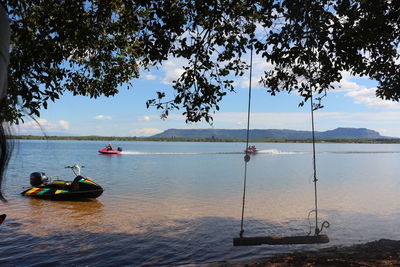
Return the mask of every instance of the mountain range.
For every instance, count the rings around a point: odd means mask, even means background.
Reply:
[[[157,134],[151,137],[174,138],[219,138],[223,139],[246,138],[246,129],[168,129],[161,133]],[[333,130],[323,131],[315,131],[315,138],[320,139],[331,139],[335,138],[346,139],[358,139],[362,138],[375,139],[391,138],[380,135],[379,132],[365,128],[346,128],[340,127]],[[312,131],[304,131],[284,129],[251,129],[249,132],[249,139],[268,139],[307,139],[312,138]]]

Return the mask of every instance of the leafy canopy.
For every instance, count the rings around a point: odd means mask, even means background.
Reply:
[[[234,92],[232,77],[243,75],[248,67],[246,52],[251,48],[266,61],[273,64],[273,70],[265,70],[262,82],[268,92],[273,95],[281,91],[296,91],[303,96],[305,101],[313,94],[323,93],[332,88],[332,84],[341,80],[341,72],[346,71],[376,80],[379,84],[375,94],[382,99],[400,101],[399,37],[400,33],[400,1],[388,0],[203,0],[141,0],[135,1],[115,0],[103,1],[9,0],[3,1],[9,13],[12,32],[11,62],[9,80],[8,105],[3,108],[8,120],[17,123],[23,119],[23,114],[40,116],[39,109],[46,106],[49,101],[55,101],[67,91],[88,97],[111,96],[117,94],[119,85],[127,84],[131,88],[133,79],[138,78],[140,69],[161,65],[164,60],[173,57],[184,59],[187,63],[184,67],[184,73],[173,83],[174,95],[171,99],[163,92],[157,92],[155,98],[147,101],[147,106],[154,106],[161,110],[162,117],[167,117],[170,110],[183,108],[187,121],[212,120],[211,114],[220,108],[218,104],[228,92]]]

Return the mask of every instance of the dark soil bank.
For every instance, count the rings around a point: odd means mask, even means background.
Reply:
[[[271,257],[244,262],[220,262],[210,265],[219,267],[238,266],[258,267],[261,266],[400,266],[400,241],[383,239],[371,242],[364,244],[355,245],[347,247],[332,247],[319,250],[299,252],[287,254],[281,254]]]

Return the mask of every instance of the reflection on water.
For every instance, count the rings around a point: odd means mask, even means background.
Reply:
[[[9,202],[0,209],[8,215],[0,233],[0,265],[54,264],[59,263],[66,265],[169,265],[212,262],[223,260],[240,260],[271,255],[275,253],[362,242],[383,238],[400,238],[399,211],[400,198],[398,177],[400,145],[318,145],[319,153],[317,160],[320,217],[320,221],[328,220],[332,227],[324,231],[330,236],[331,244],[323,245],[232,247],[232,238],[239,236],[243,179],[243,144],[233,143],[184,143],[128,142],[114,145],[123,146],[125,154],[114,157],[98,155],[97,150],[103,142],[22,141],[14,155],[7,173],[6,194]],[[314,205],[310,148],[308,144],[256,144],[264,152],[253,156],[248,165],[248,178],[245,217],[245,236],[260,235],[303,235],[309,232],[310,226],[307,216]],[[105,188],[103,195],[97,199],[86,201],[54,201],[35,199],[19,196],[23,186],[29,185],[29,174],[34,171],[44,171],[49,176],[72,177],[63,167],[72,164],[81,164],[87,167],[81,171]]]

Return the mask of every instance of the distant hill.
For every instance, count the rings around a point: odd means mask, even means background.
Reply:
[[[246,138],[246,129],[169,129],[151,137],[174,138],[224,138],[222,139],[231,138]],[[364,128],[335,128],[337,129],[319,132],[315,132],[315,137],[319,139],[344,138],[360,139],[361,138],[377,139],[388,138],[380,135],[380,133],[376,131]],[[312,138],[312,131],[302,131],[283,129],[251,129],[249,135],[251,139],[260,139],[264,138],[279,139],[307,139]]]

